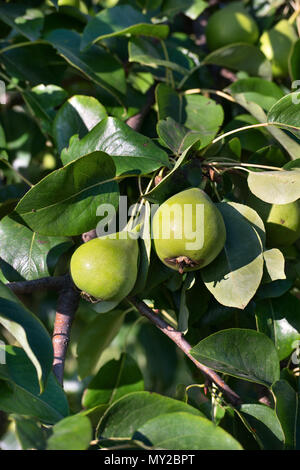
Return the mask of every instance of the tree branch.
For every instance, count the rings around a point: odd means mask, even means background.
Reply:
[[[241,399],[221,378],[218,374],[198,361],[190,354],[191,346],[185,339],[182,334],[167,323],[142,301],[141,301],[134,297],[128,299],[136,308],[140,313],[146,317],[160,330],[170,338],[185,354],[196,366],[203,374],[207,378],[218,386],[218,387],[224,394],[232,405],[237,406],[241,404]]]
[[[50,277],[46,277],[34,280],[20,281],[7,283],[6,286],[12,290],[16,295],[30,294],[38,290],[59,290],[63,288],[69,275],[64,276]]]
[[[53,363],[53,371],[59,383],[63,386],[63,378],[65,359],[70,338],[71,327],[79,302],[80,294],[76,289],[68,273],[67,275],[62,276],[41,278],[36,280],[13,282],[6,284],[16,295],[30,294],[38,290],[54,290],[59,292],[55,321],[52,340],[54,356]]]
[[[70,278],[65,281],[65,286],[60,292],[58,300],[54,327],[52,340],[54,353],[53,367],[53,371],[59,383],[63,386],[63,379],[65,360],[68,346],[70,339],[71,328],[76,311],[78,307],[80,297],[80,293],[77,291]]]
[[[152,86],[149,90],[147,94],[147,100],[140,112],[133,116],[128,119],[127,118],[126,124],[130,127],[136,131],[139,131],[142,126],[144,120],[146,116],[150,110],[155,101],[155,86]]]

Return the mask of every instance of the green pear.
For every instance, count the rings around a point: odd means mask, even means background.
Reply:
[[[288,63],[294,42],[297,40],[297,35],[295,29],[287,20],[283,19],[276,24],[275,27],[263,33],[260,39],[260,48],[266,57],[272,64],[273,77],[284,77],[288,76]]]
[[[267,245],[271,247],[283,247],[292,245],[300,236],[300,206],[299,201],[281,205],[275,204],[269,204],[257,198],[253,195],[251,195],[248,201],[248,205],[254,209],[261,217],[265,225],[266,231]]]
[[[206,29],[206,36],[208,47],[212,51],[234,43],[240,43],[238,42],[253,44],[258,40],[259,32],[256,22],[248,13],[239,2],[235,2],[217,11],[209,18]]]
[[[226,235],[225,225],[221,214],[215,205],[206,193],[198,188],[192,188],[181,192],[173,196],[163,203],[155,213],[153,218],[152,231],[156,253],[162,262],[169,267],[182,273],[199,269],[207,265],[213,261],[223,248],[225,243]]]
[[[130,238],[130,234],[126,232],[115,233],[115,238],[110,238],[110,236],[105,236],[93,239],[81,245],[73,254],[70,265],[71,274],[74,284],[82,291],[96,298],[105,301],[120,301],[128,295],[133,288],[136,282],[138,266],[138,256],[139,252],[137,239]],[[127,238],[120,237],[120,233],[127,235]]]
[[[80,0],[58,0],[58,6],[69,6],[77,8],[79,8],[80,4]]]

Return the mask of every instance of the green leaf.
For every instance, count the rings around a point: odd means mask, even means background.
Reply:
[[[205,64],[211,64],[229,68],[235,70],[248,72],[250,75],[259,76],[266,79],[270,79],[272,75],[271,65],[259,48],[253,45],[241,43],[226,46],[215,51],[206,56],[203,62]]]
[[[288,130],[299,138],[300,136],[300,121],[299,114],[300,106],[299,93],[300,92],[296,91],[285,96],[275,103],[269,111],[268,116],[268,122],[273,124],[277,126]]]
[[[300,171],[296,170],[284,171],[278,171],[249,172],[248,179],[248,185],[251,192],[260,199],[271,204],[287,204],[295,201],[300,198]]]
[[[54,269],[61,255],[72,246],[72,242],[66,238],[60,237],[46,237],[33,232],[27,227],[6,216],[0,223],[0,235],[1,239],[0,252],[0,257],[17,272],[23,278],[27,280],[37,279],[41,277],[45,277],[53,274]],[[5,271],[5,266],[1,268]],[[12,239],[15,242],[12,244]]]
[[[139,246],[139,265],[137,279],[134,287],[130,295],[132,296],[143,291],[146,286],[147,278],[150,264],[151,246],[151,229],[150,225],[151,217],[151,207],[149,202],[145,200],[144,207],[144,219],[142,222],[142,226],[140,230],[140,236],[138,240]]]
[[[46,435],[44,431],[37,423],[34,419],[24,417],[19,415],[14,417],[15,425],[15,432],[23,450],[30,450],[34,449],[39,450],[44,450],[46,446]]]
[[[267,250],[263,253],[264,258],[265,266],[264,280],[267,282],[274,281],[282,279],[286,279],[285,270],[285,259],[283,255],[279,249],[274,248]]]
[[[53,135],[57,145],[58,151],[61,152],[63,148],[68,146],[70,138],[75,134],[82,138],[103,119],[108,116],[107,115],[106,111],[102,104],[100,104],[98,100],[91,96],[79,95],[74,95],[61,107],[56,115],[53,125]]]
[[[177,153],[181,153],[186,150],[197,141],[200,140],[199,149],[204,148],[211,142],[217,133],[224,119],[224,115],[222,107],[216,104],[216,102],[201,95],[180,95],[165,84],[159,84],[156,89],[156,97],[158,108],[159,120],[168,120],[162,125],[159,121],[158,128],[159,135],[172,150],[177,150]],[[201,118],[205,115],[205,119]]]
[[[109,345],[118,332],[123,322],[126,312],[119,310],[114,310],[103,314],[98,314],[96,318],[87,324],[83,330],[77,345],[78,367],[78,373],[81,378],[82,379],[89,375],[95,374],[99,368],[100,361],[102,353]]]
[[[202,175],[201,169],[197,162],[191,162],[187,165],[183,165],[186,159],[188,151],[186,149],[177,160],[171,171],[150,191],[144,196],[152,202],[160,204],[164,202],[169,197],[192,186],[198,186],[199,183],[195,185],[195,181],[191,181],[189,177],[191,175],[197,179],[197,182],[201,181]]]
[[[299,70],[300,52],[300,39],[298,39],[293,45],[291,53],[289,57],[289,71],[292,81],[296,81],[299,79],[299,75],[300,69]]]
[[[101,47],[95,45],[85,52],[80,52],[80,45],[81,37],[77,32],[65,29],[58,29],[47,34],[45,38],[70,65],[81,72],[91,80],[111,94],[122,104],[122,100],[126,90],[125,72],[122,65],[113,55],[109,53]]]
[[[85,416],[78,414],[66,418],[62,420],[54,426],[52,430],[53,432],[48,441],[47,450],[85,450],[87,449],[92,438],[92,427],[89,419]]]
[[[251,330],[235,328],[220,331],[207,337],[201,341],[191,349],[190,354],[201,363],[211,368],[223,373],[252,382],[259,383],[268,387],[272,385],[279,377],[280,372],[278,356],[274,345],[268,337],[261,333]]]
[[[229,202],[231,203],[221,203],[217,205],[223,216],[226,228],[226,240],[224,248],[219,256],[210,264],[201,271],[203,280],[206,286],[218,301],[223,305],[244,309],[256,293],[263,275],[263,261],[262,246],[258,233],[259,227],[257,224],[253,227],[253,220],[258,221],[260,220],[255,211],[248,207],[241,204]]]
[[[275,401],[275,412],[280,422],[285,438],[285,446],[287,449],[294,450],[297,445],[297,422],[299,419],[299,396],[289,384],[286,380],[279,380],[273,384],[272,389]]]
[[[42,11],[39,9],[32,8],[28,8],[24,5],[5,4],[0,6],[0,15],[1,21],[3,21],[14,29],[23,36],[32,41],[36,40],[40,37],[40,33],[43,27],[44,21],[44,17]]]
[[[120,175],[128,173],[133,174],[147,174],[163,166],[169,166],[168,158],[166,153],[155,145],[150,139],[136,132],[117,118],[109,117],[104,119],[98,124],[80,141],[76,138],[71,139],[70,146],[62,152],[61,158],[64,164],[92,152],[101,150],[111,156],[116,166],[116,175]]]
[[[111,157],[102,152],[95,152],[71,162],[62,168],[52,172],[27,192],[16,208],[17,212],[28,225],[33,230],[41,234],[59,236],[68,236],[77,235],[95,228],[100,218],[96,215],[98,206],[102,204],[111,204],[114,208],[118,207],[119,197],[118,186],[115,180],[115,167]]]
[[[137,430],[151,419],[163,414],[178,412],[184,412],[199,416],[203,416],[200,411],[185,403],[155,393],[145,392],[135,392],[127,395],[112,404],[101,419],[98,431],[98,436],[102,438],[115,438],[132,439],[134,434]]]
[[[0,219],[11,213],[17,204],[19,200],[26,192],[28,188],[26,184],[20,183],[14,184],[9,184],[0,188]]]
[[[300,318],[294,313],[299,311],[300,307],[300,302],[296,297],[289,293],[288,293],[279,297],[261,300],[257,302],[255,311],[258,329],[271,338],[275,345],[278,353],[279,359],[282,360],[289,356],[294,351],[294,342],[300,339]]]
[[[175,121],[170,117],[168,117],[164,120],[160,120],[157,125],[157,131],[158,135],[165,145],[172,150],[175,154],[179,155],[187,150],[197,142],[203,140],[203,134],[199,131],[187,129],[187,128]]]
[[[267,111],[280,99],[284,96],[283,92],[276,83],[265,80],[261,78],[255,77],[250,78],[246,78],[238,80],[228,87],[230,91],[233,96],[242,94],[247,101],[253,102],[257,104]]]
[[[119,360],[111,360],[103,366],[89,384],[83,395],[82,404],[84,408],[93,408],[100,405],[107,404],[111,404],[123,396],[129,393],[144,390],[144,380],[139,368],[133,359],[128,354],[123,353]]]
[[[192,288],[194,286],[195,282],[195,277],[194,273],[188,273],[185,280],[184,280],[181,291],[180,301],[180,305],[178,319],[178,330],[186,334],[188,330],[189,310],[186,301],[186,292]]]
[[[41,84],[34,87],[29,91],[25,90],[22,94],[25,101],[28,106],[32,111],[36,117],[41,120],[44,129],[48,134],[52,135],[52,124],[54,117],[55,119],[56,112],[55,108],[60,105],[68,96],[66,91],[62,88],[56,85],[45,85]]]
[[[34,367],[22,349],[14,346],[6,346],[6,365],[0,365],[0,409],[8,413],[14,413],[18,415],[31,417],[48,424],[53,424],[69,414],[67,399],[61,387],[51,371],[45,389],[41,394]],[[43,350],[43,337],[39,346]]]
[[[207,419],[184,412],[175,412],[167,414],[162,414],[146,422],[143,426],[139,427],[133,437],[138,440],[141,440],[147,444],[159,449],[182,450],[242,450],[241,445],[229,434],[221,428],[217,426]]]
[[[261,449],[266,450],[283,450],[284,441],[284,437],[280,423],[273,409],[272,409],[265,405],[257,404],[243,404],[238,412],[239,415],[244,423],[246,422],[248,428],[260,445]]]
[[[162,43],[158,43],[150,40],[137,37],[130,39],[128,49],[129,58],[129,62],[134,62],[151,67],[155,69],[159,67],[164,67],[180,74],[184,76],[188,74],[189,70],[189,63],[186,57],[182,57],[185,58],[184,65],[180,65],[179,61],[172,60],[168,57],[166,57]],[[174,53],[178,59],[178,51],[175,50]]]
[[[47,380],[52,368],[53,352],[51,340],[44,326],[37,317],[23,306],[9,288],[0,283],[0,323],[18,342],[22,347],[32,363],[35,367],[41,391],[44,389]]]
[[[266,283],[262,283],[257,293],[257,299],[261,300],[262,299],[266,299],[279,297],[286,293],[288,291],[289,291],[293,284],[292,280],[286,279],[280,279],[282,280],[278,280],[270,282],[267,279]],[[265,277],[267,277],[266,273],[264,273],[264,277],[263,281],[265,281]]]
[[[115,36],[138,35],[147,36],[151,36],[163,39],[167,37],[169,32],[169,27],[166,25],[155,25],[151,23],[151,15],[145,15],[131,6],[129,5],[117,5],[116,7],[103,10],[90,20],[84,30],[81,45],[81,49],[85,49],[89,45],[107,38]]]
[[[1,56],[8,75],[20,80],[29,81],[31,85],[50,84],[55,84],[59,85],[65,68],[64,62],[60,60],[58,56],[51,46],[37,41],[34,43],[21,43],[18,47],[12,48],[2,53]]]
[[[288,153],[292,159],[298,159],[300,150],[299,144],[285,132],[277,127],[271,125],[266,128],[271,135],[279,142]],[[244,94],[236,94],[235,99],[239,105],[246,109],[257,121],[263,124],[268,123],[268,118],[266,114],[262,108],[257,103],[246,101]]]

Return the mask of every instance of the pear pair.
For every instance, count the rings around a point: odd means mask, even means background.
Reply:
[[[197,188],[192,188],[174,195],[162,204],[154,215],[152,231],[156,253],[163,263],[181,273],[202,268],[212,262],[223,248],[226,236],[224,221],[218,209],[205,192]],[[125,239],[123,231],[121,237],[119,232],[112,238],[106,236],[94,239],[80,246],[74,253],[71,260],[71,274],[76,287],[96,298],[107,301],[121,300],[131,292],[135,284],[138,272],[138,260],[139,256],[138,241],[130,236],[130,232]]]

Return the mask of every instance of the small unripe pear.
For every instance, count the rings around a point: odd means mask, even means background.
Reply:
[[[120,238],[120,233],[116,233],[114,238],[106,236],[93,239],[81,245],[74,253],[71,259],[70,269],[73,281],[78,288],[91,296],[104,301],[120,301],[128,295],[133,288],[136,282],[138,266],[138,240],[130,238],[130,234],[126,233],[127,239]]]
[[[58,6],[69,6],[79,8],[80,4],[80,0],[58,0]]]
[[[177,270],[181,273],[199,269],[207,265],[213,261],[223,248],[225,243],[226,235],[225,225],[221,214],[215,205],[206,193],[198,188],[192,188],[181,192],[171,197],[160,206],[153,218],[153,234],[156,253],[163,263],[173,269]]]
[[[283,247],[292,245],[300,236],[300,205],[299,201],[281,205],[275,204],[269,204],[252,195],[251,195],[247,204],[254,209],[260,216],[265,224],[267,241],[267,245],[271,247]]]
[[[217,11],[209,18],[206,30],[206,36],[209,49],[214,50],[231,44],[240,42],[244,43],[253,44],[258,40],[259,32],[256,22],[248,13],[239,2],[233,2],[233,3]]]
[[[263,33],[260,39],[260,48],[272,65],[272,70],[274,77],[283,77],[288,76],[288,63],[293,44],[297,39],[297,35],[294,28],[287,20],[283,19],[276,24],[273,28]]]

